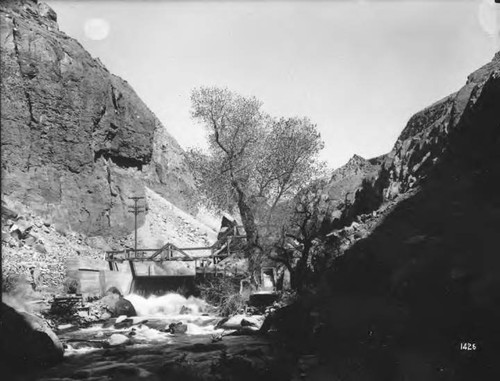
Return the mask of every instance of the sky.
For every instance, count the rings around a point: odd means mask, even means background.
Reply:
[[[389,152],[410,117],[416,112],[457,90],[465,83],[468,74],[490,61],[500,46],[500,5],[491,0],[420,0],[266,1],[84,1],[52,0],[46,2],[57,12],[60,29],[78,41],[113,73],[125,79],[183,147],[205,146],[206,138],[203,128],[190,117],[190,96],[192,89],[201,86],[221,86],[246,96],[255,96],[263,102],[263,110],[276,117],[308,116],[317,126],[326,145],[321,157],[332,169],[341,166],[354,154],[369,158]]]

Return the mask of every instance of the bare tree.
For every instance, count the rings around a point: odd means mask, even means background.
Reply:
[[[291,284],[293,289],[300,289],[303,285],[307,270],[311,260],[315,243],[323,234],[323,228],[329,221],[331,209],[328,195],[322,192],[325,186],[325,181],[317,181],[300,191],[295,198],[293,204],[293,210],[286,224],[282,226],[281,239],[275,243],[274,255],[271,256],[272,259],[283,264],[289,270],[291,277]]]

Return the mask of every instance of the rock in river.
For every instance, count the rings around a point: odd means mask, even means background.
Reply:
[[[112,334],[109,339],[109,345],[112,346],[116,346],[123,345],[127,344],[130,340],[127,336],[120,334]]]
[[[228,318],[225,318],[218,322],[215,327],[217,329],[240,329],[243,327],[250,327],[255,329],[259,329],[263,323],[265,317],[261,315],[250,315],[252,316],[238,314]]]
[[[123,297],[119,290],[112,286],[107,292],[105,298],[104,296],[103,301],[107,306],[108,310],[111,312],[113,317],[118,317],[123,315],[128,317],[133,316],[137,316],[135,309],[131,302]]]
[[[179,322],[175,323],[172,323],[168,325],[167,331],[173,334],[177,334],[181,333],[182,334],[187,332],[187,325],[182,323],[183,322]]]
[[[137,314],[134,307],[131,302],[126,299],[122,297],[116,302],[114,313],[118,316],[122,315],[131,316],[137,316]]]

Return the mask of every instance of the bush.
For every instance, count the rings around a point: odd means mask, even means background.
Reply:
[[[198,285],[201,297],[210,304],[217,307],[221,316],[229,316],[240,312],[246,308],[246,301],[248,300],[239,293],[240,279],[233,277],[216,277],[209,280],[205,280],[203,283]]]
[[[243,312],[246,308],[247,304],[247,300],[242,296],[238,293],[239,294],[235,294],[229,295],[223,299],[221,304],[219,307],[219,313],[223,316],[230,316],[239,313]]]
[[[64,290],[66,293],[73,294],[77,293],[79,286],[79,281],[75,279],[70,278],[66,278],[64,281],[63,286],[64,286]]]

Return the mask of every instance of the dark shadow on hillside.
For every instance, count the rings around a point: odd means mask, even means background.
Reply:
[[[324,348],[331,353],[344,355],[351,350],[373,371],[364,379],[360,373],[348,373],[345,379],[360,379],[381,380],[406,378],[432,380],[499,379],[500,367],[497,363],[500,344],[500,193],[500,80],[493,78],[487,83],[475,107],[463,115],[456,132],[450,135],[449,149],[413,196],[399,203],[395,208],[367,238],[358,242],[336,261],[335,268],[327,277],[327,302],[324,311],[328,324]],[[476,350],[460,350],[460,343],[475,344]],[[360,356],[361,350],[368,352]]]

